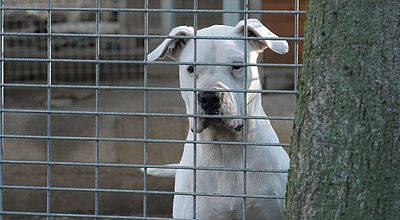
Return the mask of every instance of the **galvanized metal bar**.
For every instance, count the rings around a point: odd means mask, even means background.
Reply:
[[[163,143],[178,143],[185,144],[183,143],[198,144],[210,144],[233,145],[242,145],[263,146],[275,147],[284,146],[290,146],[286,143],[277,143],[255,142],[248,142],[218,141],[214,141],[186,140],[164,139],[154,139],[132,138],[119,138],[101,137],[95,138],[97,137],[87,137],[81,136],[83,137],[73,136],[59,136],[27,135],[21,135],[1,134],[0,138],[10,138],[33,139],[39,139],[62,140],[71,140],[92,141],[96,141],[121,142],[140,142]]]
[[[149,21],[149,16],[147,10],[144,14],[144,35],[148,35]],[[148,46],[149,42],[148,38],[144,38],[144,61],[148,61]],[[144,139],[148,139],[148,118],[149,117],[145,116],[143,117],[144,123]],[[144,113],[148,113],[148,90],[144,89]],[[147,217],[147,193],[143,194],[143,217]],[[148,86],[148,65],[144,63],[144,87],[147,88]],[[148,169],[144,168],[143,179],[143,184],[144,190],[146,193],[147,189],[147,183],[148,185],[147,176],[147,170]],[[144,165],[148,164],[147,163],[148,143],[144,141],[144,153],[143,157]],[[144,0],[144,8],[147,9],[149,8],[149,4],[148,0]]]
[[[173,220],[174,218],[153,217],[144,217],[130,216],[110,215],[100,215],[80,214],[56,213],[50,213],[32,212],[20,211],[22,212],[14,211],[0,211],[0,215],[13,215],[32,216],[51,217],[55,218],[53,217],[64,218],[62,217],[73,219],[80,218],[89,219],[87,218],[104,219],[108,219],[106,220],[113,219],[123,219],[144,220]]]
[[[126,8],[86,8],[56,7],[51,8],[47,7],[2,7],[0,10],[21,10],[42,11],[46,11],[50,10],[55,11],[84,11],[115,12],[162,12],[183,13],[242,13],[242,10],[230,10],[208,9],[158,9]],[[266,14],[305,14],[305,11],[280,10],[248,10],[249,13]]]
[[[1,86],[0,89],[0,134],[3,135],[4,133],[4,111],[3,113],[4,105],[4,86]],[[0,61],[0,78],[1,84],[4,84],[5,79],[4,66],[4,61]],[[0,9],[0,32],[4,34],[4,10]],[[1,161],[5,160],[4,159],[4,138],[0,137],[0,157]],[[4,36],[0,36],[0,58],[4,58]],[[4,189],[0,189],[0,211],[4,211]],[[3,185],[4,183],[4,163],[0,162],[0,184]],[[0,7],[4,7],[4,0],[0,0]],[[1,214],[1,215],[1,220],[5,219],[3,214]]]
[[[248,0],[243,0],[244,10],[244,35],[246,38],[249,34],[248,33]],[[247,167],[247,146],[245,143],[243,146],[243,168],[246,169]],[[243,203],[242,207],[243,213],[242,219],[245,220],[247,219],[247,201],[245,197],[243,197]],[[246,119],[242,119],[244,120],[243,133],[243,142],[246,143],[247,141],[247,136],[248,122]],[[244,39],[244,57],[245,63],[249,63],[248,54],[248,41]],[[243,170],[243,194],[247,194],[247,172]],[[248,89],[248,68],[246,67],[245,69],[243,89],[245,90]],[[248,92],[246,91],[244,92],[243,93],[244,99],[244,103],[247,103],[247,98]],[[247,110],[247,106],[245,105],[244,104],[243,109],[244,115],[246,116],[248,115]]]
[[[213,91],[226,92],[241,93],[245,91],[250,93],[281,94],[297,94],[297,91],[295,92],[291,90],[254,90],[232,89],[210,89],[188,88],[184,88],[162,87],[147,87],[139,86],[102,86],[80,85],[61,85],[33,84],[11,83],[2,83],[0,86],[3,87],[14,87],[19,88],[17,87],[32,88],[54,88],[77,89],[88,89],[111,90],[142,90],[146,89],[149,91],[193,91],[197,92],[202,91],[215,92]]]
[[[95,85],[98,86],[100,85],[100,64],[96,62],[95,69]],[[95,158],[96,164],[100,163],[100,141],[96,140],[95,147]],[[100,97],[99,90],[100,89],[96,89],[95,92],[95,113],[99,112],[100,108],[99,95]],[[100,37],[97,37],[96,40],[95,59],[98,60],[100,59]],[[99,114],[95,114],[95,137],[99,137],[100,136],[99,125]],[[95,208],[94,212],[96,216],[97,215],[99,214],[99,196],[98,192],[95,192],[95,205],[94,203]],[[100,31],[100,21],[99,12],[100,11],[96,10],[96,16],[95,20],[96,24],[96,34],[99,35]],[[99,189],[99,166],[96,165],[95,170],[95,189]],[[99,0],[96,0],[96,8],[99,9]]]
[[[126,64],[148,64],[169,65],[167,64],[174,65],[196,65],[217,66],[228,66],[237,65],[234,63],[218,63],[196,62],[176,62],[168,61],[170,62],[162,61],[153,61],[151,62],[147,61],[113,60],[103,60],[81,59],[52,59],[30,58],[1,58],[0,61],[17,62],[47,62],[45,63],[51,62],[56,63],[54,62],[71,63],[96,63],[105,64],[109,63]],[[262,64],[244,63],[243,66],[250,66],[273,67],[301,67],[301,64],[271,64],[267,63]]]
[[[103,167],[110,167],[133,168],[151,168],[168,169],[199,170],[225,171],[240,172],[244,171],[249,172],[255,172],[276,173],[287,173],[287,170],[260,169],[250,168],[239,168],[217,167],[210,167],[188,166],[181,166],[151,165],[136,164],[108,163],[95,163],[73,162],[61,162],[49,161],[51,162],[44,161],[40,161],[8,160],[0,160],[1,163],[8,164],[26,164],[41,165],[64,166],[73,166],[96,167],[94,166]]]
[[[295,40],[294,43],[294,63],[295,65],[299,63],[299,49],[298,40]],[[295,38],[298,38],[299,36],[299,15],[297,14],[295,14],[294,19],[294,25],[295,31],[294,29]],[[299,71],[299,67],[295,67],[294,70],[294,86],[293,91],[297,92],[298,81]],[[299,0],[294,0],[295,7],[295,11],[299,11]],[[296,105],[296,97],[294,97],[294,108]]]
[[[28,113],[51,114],[61,114],[84,115],[103,115],[126,116],[138,116],[149,117],[147,116],[154,117],[183,117],[185,118],[190,117],[199,118],[197,117],[208,118],[217,118],[238,119],[249,119],[272,120],[293,120],[295,117],[275,116],[253,116],[231,115],[225,115],[221,116],[213,115],[186,114],[170,113],[149,113],[127,112],[113,112],[79,111],[57,110],[47,110],[15,109],[3,109],[3,112],[16,113]]]
[[[194,36],[198,36],[197,31],[198,33],[198,17],[197,12],[193,12],[193,18]],[[198,110],[198,92],[193,92],[193,102],[194,108],[193,113],[197,114]],[[197,166],[197,144],[193,142],[193,156],[192,160],[193,160],[192,166],[194,167]],[[197,199],[195,195],[193,195],[192,214],[192,218],[196,220],[197,212],[196,214],[197,203]],[[193,184],[193,192],[194,194],[197,190],[197,170],[193,170],[193,180],[192,178]],[[194,62],[198,62],[197,61],[198,42],[197,39],[193,39],[194,43],[194,49],[193,54],[194,58]],[[195,90],[197,87],[197,78],[198,71],[197,73],[198,68],[197,65],[194,65],[194,72],[193,83]],[[196,141],[197,139],[197,122],[198,124],[197,118],[193,118],[194,133],[193,140]],[[194,9],[198,9],[198,2],[197,0],[193,0],[193,5]]]
[[[277,38],[263,37],[241,37],[217,36],[213,37],[209,36],[180,36],[158,35],[152,35],[148,34],[146,35],[124,34],[104,34],[98,33],[100,34],[82,33],[39,33],[17,32],[3,32],[5,33],[0,33],[0,35],[7,36],[23,36],[42,37],[46,37],[50,36],[55,37],[80,37],[95,38],[99,37],[104,38],[135,38],[146,39],[144,38],[153,39],[201,39],[224,40],[244,40],[248,39],[259,40],[287,40],[291,41],[298,40],[304,40],[304,37],[281,37]]]
[[[283,197],[268,195],[264,195],[242,194],[238,194],[216,193],[183,192],[161,191],[155,191],[151,190],[143,191],[145,190],[111,189],[104,189],[84,188],[80,188],[58,187],[49,187],[33,186],[11,185],[0,185],[0,188],[7,189],[14,189],[37,190],[55,191],[84,192],[92,192],[115,193],[122,193],[143,194],[164,195],[176,195],[193,196],[216,197],[239,198],[249,198],[272,199],[286,199]]]
[[[51,60],[47,63],[47,85],[51,85],[52,83],[52,61],[51,63],[52,57],[52,37],[51,36],[47,37],[47,59]],[[47,32],[51,34],[51,27],[52,29],[51,21],[52,23],[51,17],[52,13],[51,8],[51,0],[48,0],[48,7],[50,8],[47,13]],[[47,214],[51,213],[51,191],[47,189],[46,194],[47,198],[46,199],[46,212]],[[50,111],[52,107],[51,108],[52,88],[48,86],[47,91],[47,110]],[[52,125],[51,118],[51,113],[47,113],[47,136],[51,136],[52,134],[51,123]],[[46,180],[47,187],[51,187],[51,164],[47,165],[47,182]],[[50,162],[51,160],[51,139],[47,138],[47,161]],[[45,219],[50,220],[50,216]]]

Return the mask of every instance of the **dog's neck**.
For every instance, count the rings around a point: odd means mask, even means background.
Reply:
[[[212,141],[231,142],[233,141],[238,142],[242,140],[242,132],[237,132],[227,128],[223,126],[219,126],[211,125],[201,133],[197,134],[199,140],[204,141]]]
[[[262,100],[261,94],[259,93],[255,94],[253,94],[253,96],[248,98],[247,103],[247,115],[250,116],[264,116],[265,114],[263,110],[262,104],[261,100]]]
[[[217,143],[210,143],[198,144],[196,148],[197,150],[197,160],[199,164],[206,166],[218,166],[239,167],[243,167],[243,151],[244,145],[238,144],[235,145],[223,142],[254,142],[265,141],[267,142],[275,140],[264,140],[264,137],[260,137],[259,134],[263,134],[263,132],[259,132],[260,128],[263,131],[266,125],[265,120],[247,119],[245,128],[246,130],[246,138],[243,137],[244,131],[237,132],[222,126],[210,126],[201,133],[196,134],[190,131],[189,139],[193,140],[195,135],[197,135],[195,140],[207,142],[214,141]],[[247,116],[266,116],[262,108],[261,99],[261,95],[256,93],[256,97],[252,101],[248,103]],[[192,152],[191,146],[188,151]]]

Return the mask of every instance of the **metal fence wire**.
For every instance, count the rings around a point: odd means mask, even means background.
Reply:
[[[0,0],[0,66],[1,83],[0,98],[0,219],[172,219],[172,200],[174,195],[187,195],[197,197],[243,198],[243,219],[246,219],[246,200],[250,198],[284,200],[284,197],[248,194],[246,188],[246,175],[253,172],[288,173],[282,170],[254,169],[246,167],[246,146],[260,145],[268,147],[281,146],[288,150],[298,77],[301,66],[301,52],[305,1],[295,0],[276,1],[264,0],[139,0],[135,1],[99,0],[39,0],[35,1],[17,0]],[[267,39],[259,37],[205,37],[196,35],[198,30],[211,25],[245,20],[245,26],[248,18],[257,18],[285,41],[289,41],[290,52],[285,55],[276,55],[266,51],[258,64],[243,63],[244,66],[258,66],[263,88],[258,90],[238,89],[225,91],[243,94],[245,101],[248,93],[261,93],[268,117],[244,115],[210,117],[240,118],[244,120],[243,139],[239,141],[225,141],[199,140],[196,134],[193,139],[186,140],[188,118],[197,118],[198,114],[186,114],[180,95],[181,91],[193,92],[194,105],[197,109],[197,94],[201,91],[215,91],[197,88],[194,76],[194,88],[179,88],[177,64],[194,65],[194,73],[200,66],[231,66],[233,63],[198,62],[196,55],[198,39],[228,39],[245,41],[245,51],[249,39]],[[158,61],[148,62],[148,53],[168,37],[169,29],[179,25],[193,26],[195,36],[189,37],[181,36],[176,38],[195,39],[195,62]],[[219,144],[243,146],[244,167],[212,167],[198,166],[196,162],[197,144]],[[196,188],[196,180],[200,171],[219,172],[243,172],[243,192],[234,194],[200,192]],[[246,121],[250,119],[271,120],[282,143],[256,143],[247,141]],[[193,192],[174,192],[174,182],[172,178],[154,177],[148,174],[148,168],[193,170]],[[165,166],[179,161],[184,143],[193,143],[193,166]],[[196,217],[195,199],[191,209]]]

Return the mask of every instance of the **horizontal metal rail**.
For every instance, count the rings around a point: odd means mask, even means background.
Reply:
[[[284,174],[289,172],[286,170],[273,169],[249,168],[240,168],[218,167],[213,167],[191,166],[183,166],[161,165],[139,164],[127,164],[117,163],[119,164],[111,163],[94,163],[72,162],[67,162],[45,161],[35,161],[13,160],[0,160],[0,163],[11,164],[20,164],[39,165],[43,165],[66,166],[73,166],[96,167],[110,167],[133,168],[147,168],[170,169],[194,170],[215,171],[226,171],[239,172],[237,171],[244,172],[242,171],[251,172],[274,173],[280,173]]]
[[[116,63],[121,64],[143,64],[147,65],[151,64],[158,65],[184,65],[219,66],[237,66],[239,63],[221,63],[199,62],[183,62],[161,61],[146,61],[124,60],[103,60],[81,59],[57,59],[35,58],[0,58],[0,61],[17,62],[41,62],[64,63],[80,63],[107,64],[111,63],[116,64]],[[262,63],[258,64],[254,63],[240,63],[240,65],[245,66],[273,67],[301,67],[303,64],[288,64]]]
[[[144,91],[142,90],[153,91],[186,91],[197,92],[201,91],[218,92],[234,92],[241,93],[245,92],[252,93],[280,94],[297,94],[297,91],[289,90],[256,90],[248,89],[250,90],[238,89],[214,89],[192,88],[183,88],[161,87],[154,87],[132,86],[106,86],[84,85],[67,85],[63,84],[59,85],[53,84],[50,85],[46,84],[40,84],[32,83],[28,84],[24,83],[0,83],[0,86],[4,87],[15,88],[23,87],[24,88],[48,88],[71,89],[87,89],[91,90],[95,89],[100,90],[137,90]]]
[[[0,34],[1,35],[5,36],[9,36],[44,37],[79,37],[96,38],[100,37],[101,38],[138,38],[161,39],[201,39],[224,40],[273,40],[271,41],[278,40],[285,40],[289,41],[304,40],[304,38],[300,37],[281,37],[277,38],[265,37],[239,37],[217,36],[179,36],[157,35],[144,35],[122,34],[94,34],[86,33],[82,34],[72,33],[29,33],[23,32],[25,33],[19,32],[4,32]]]
[[[81,136],[83,137],[75,136],[57,136],[51,135],[53,136],[41,135],[22,135],[0,134],[0,138],[10,138],[31,139],[35,139],[58,140],[73,140],[90,141],[125,142],[137,142],[160,143],[178,143],[183,144],[187,143],[192,144],[206,144],[229,145],[237,145],[258,146],[279,147],[286,146],[290,145],[287,143],[277,143],[255,142],[241,142],[219,141],[215,141],[185,140],[163,139],[154,139],[132,138],[121,138],[99,137],[87,137]]]
[[[223,10],[201,9],[154,9],[132,8],[81,8],[59,7],[0,7],[0,10],[21,10],[44,11],[73,11],[106,12],[154,12],[158,13],[162,12],[177,13],[245,13],[243,10]],[[305,11],[301,11],[279,10],[246,10],[246,13],[260,14],[305,14]]]
[[[57,217],[78,218],[85,218],[106,219],[123,219],[144,220],[175,220],[178,218],[151,217],[128,216],[112,215],[104,215],[98,214],[100,215],[88,214],[77,214],[57,213],[48,213],[36,212],[16,211],[0,211],[1,216],[2,215],[15,215],[32,216],[53,217]]]
[[[295,117],[273,116],[259,116],[227,115],[211,115],[189,114],[165,113],[151,113],[129,112],[118,112],[96,111],[79,111],[57,110],[49,110],[17,109],[3,109],[2,112],[17,113],[24,113],[57,114],[80,115],[101,115],[124,116],[137,116],[160,117],[182,117],[186,118],[190,117],[195,118],[207,118],[230,119],[247,119],[268,120],[293,120]]]
[[[238,194],[216,193],[212,193],[190,192],[178,192],[164,191],[142,190],[116,189],[104,189],[97,188],[99,189],[89,188],[81,188],[59,187],[50,187],[32,186],[10,185],[0,185],[0,189],[28,190],[37,190],[60,191],[64,191],[87,192],[91,192],[114,193],[125,193],[142,194],[165,195],[176,195],[193,196],[216,197],[239,198],[247,198],[270,199],[285,199],[284,197],[274,196],[263,195],[243,194]]]

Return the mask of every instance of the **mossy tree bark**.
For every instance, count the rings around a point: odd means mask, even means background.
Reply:
[[[303,70],[300,78],[290,156],[291,160],[286,201],[286,219],[400,219],[400,59],[400,0],[353,1],[331,0],[309,0],[307,7]]]

